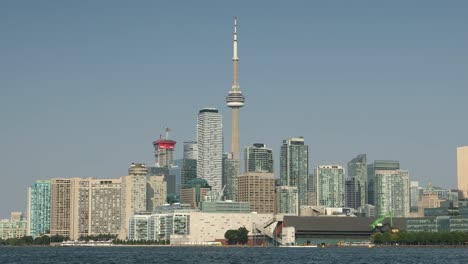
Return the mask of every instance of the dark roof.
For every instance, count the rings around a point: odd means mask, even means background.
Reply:
[[[205,108],[201,110],[200,109],[199,113],[209,112],[210,113],[218,113],[218,110],[214,108]]]
[[[332,231],[345,232],[352,231],[365,232],[372,231],[369,225],[375,221],[374,217],[370,218],[366,217],[346,217],[324,216],[284,216],[284,222],[286,226],[292,226],[296,228],[296,232],[306,231]],[[406,218],[393,218],[393,223],[395,228],[402,230],[406,230]],[[390,222],[390,218],[384,219],[384,223]]]

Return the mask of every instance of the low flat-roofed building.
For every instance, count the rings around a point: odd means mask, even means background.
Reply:
[[[346,217],[324,216],[311,217],[303,216],[286,216],[285,214],[283,224],[288,227],[295,226],[296,234],[296,244],[301,244],[308,241],[314,244],[322,243],[335,244],[339,241],[368,241],[373,232],[372,228],[370,228],[370,224],[374,222],[376,218],[360,217]],[[393,223],[395,229],[402,230],[406,230],[406,218],[393,218]],[[386,218],[383,223],[390,223],[390,219]]]
[[[12,211],[10,220],[8,219],[0,220],[0,239],[7,240],[5,239],[14,238],[20,238],[27,235],[27,222],[22,215],[22,213],[14,212],[13,213]]]

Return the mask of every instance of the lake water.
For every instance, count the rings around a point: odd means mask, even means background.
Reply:
[[[0,263],[16,264],[45,263],[62,263],[66,264],[89,263],[103,264],[122,263],[231,263],[266,263],[270,264],[279,263],[335,263],[339,264],[360,263],[378,264],[383,263],[442,263],[447,264],[468,263],[468,248],[407,248],[403,247],[381,248],[259,248],[192,247],[84,247],[80,248],[76,247],[0,247]]]

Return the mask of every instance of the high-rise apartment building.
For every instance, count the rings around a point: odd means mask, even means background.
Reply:
[[[181,184],[182,186],[191,180],[197,178],[197,165],[198,151],[198,147],[197,142],[191,141],[187,142],[184,142],[183,161],[182,165],[181,178]]]
[[[153,210],[159,206],[166,204],[167,194],[167,184],[165,180],[164,181],[164,176],[149,176],[149,178],[147,184],[147,211],[149,212],[153,212]]]
[[[221,115],[216,108],[206,108],[199,111],[197,122],[197,140],[198,148],[197,171],[197,177],[207,180],[207,181],[214,191],[221,191],[223,187],[222,184],[222,166],[223,144],[223,128]]]
[[[283,141],[283,145],[281,146],[280,165],[280,177],[282,186],[292,186],[298,188],[299,203],[299,207],[308,204],[307,194],[308,186],[308,178],[309,174],[308,165],[309,162],[308,157],[308,146],[305,145],[303,136],[298,138],[291,138]]]
[[[409,173],[405,170],[374,170],[375,179],[374,188],[375,188],[376,210],[377,215],[381,215],[391,211],[395,217],[408,217],[410,211],[409,188]]]
[[[271,148],[267,148],[265,144],[260,143],[256,143],[251,146],[245,148],[245,172],[260,172],[273,173],[273,152]]]
[[[147,192],[146,187],[147,181],[146,177],[148,173],[148,169],[146,168],[145,164],[139,163],[132,163],[129,169],[129,175],[121,178],[122,184],[121,207],[121,226],[119,236],[120,239],[126,239],[128,236],[128,231],[129,221],[130,217],[136,213],[146,211],[147,207]]]
[[[85,179],[81,181],[79,193],[80,214],[77,216],[80,220],[80,227],[79,234],[87,236],[91,235],[108,234],[116,235],[119,233],[121,221],[121,179]],[[88,208],[84,210],[80,208]],[[81,221],[84,217],[85,221]]]
[[[224,192],[224,196],[227,200],[231,200],[236,201],[237,199],[238,185],[238,178],[240,170],[240,160],[234,158],[234,154],[231,152],[223,154],[223,177],[222,181],[225,189]]]
[[[418,210],[420,200],[419,189],[419,181],[410,181],[410,211],[413,212],[419,211]]]
[[[308,190],[307,188],[308,194],[308,205],[313,206],[314,206],[318,205],[317,198],[317,179],[314,173],[314,169],[313,172],[309,175],[308,184]]]
[[[400,166],[399,161],[387,160],[375,160],[373,164],[369,164],[367,167],[367,173],[368,179],[367,183],[368,187],[368,203],[372,205],[376,204],[375,178],[375,171],[378,170],[399,170]]]
[[[315,168],[315,174],[317,178],[317,197],[318,205],[329,207],[345,207],[345,187],[344,168],[339,165],[322,165]]]
[[[253,212],[262,213],[273,213],[275,210],[275,181],[273,173],[263,173],[247,172],[249,173],[242,174],[238,176],[238,186],[237,201],[242,202],[249,202]]]
[[[357,209],[358,207],[363,206],[367,203],[367,159],[366,154],[360,154],[348,162],[347,166],[348,172],[348,178],[353,180],[354,190],[349,190],[350,199],[354,200],[352,209],[353,208]]]
[[[275,214],[288,214],[297,215],[299,214],[299,210],[298,191],[297,187],[287,186],[279,186],[277,187],[276,188],[276,203]]]
[[[69,179],[51,179],[51,186],[50,231],[51,235],[61,235],[69,238],[75,240],[82,236],[96,235],[101,234],[117,234],[120,228],[121,184],[120,179],[92,179],[73,178]]]
[[[458,147],[457,150],[457,183],[458,189],[462,191],[465,198],[468,198],[468,146],[463,146],[465,147]]]
[[[50,180],[45,180],[41,181],[36,181],[33,185],[28,188],[28,199],[27,216],[28,230],[27,234],[34,238],[42,234],[48,233],[50,229],[50,222],[51,190],[51,185]]]
[[[73,226],[77,224],[77,219],[73,219],[73,212],[77,207],[77,199],[74,198],[73,194],[78,185],[79,178],[72,178],[66,179],[57,178],[51,180],[51,196],[50,219],[50,235],[59,235],[70,238],[76,236],[74,232]]]
[[[357,179],[353,177],[345,179],[345,206],[351,208],[357,209],[361,206],[360,202],[361,202],[360,198],[361,198],[360,188],[358,188],[359,184]]]

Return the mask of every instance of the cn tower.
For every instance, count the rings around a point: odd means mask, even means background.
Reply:
[[[237,20],[235,16],[234,21],[234,27],[233,50],[233,59],[232,57],[233,65],[233,81],[232,86],[226,98],[227,106],[231,108],[232,113],[231,136],[231,151],[233,155],[235,160],[240,160],[240,153],[239,130],[239,108],[244,107],[245,98],[240,90],[238,82],[238,65],[237,42]]]

